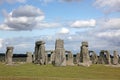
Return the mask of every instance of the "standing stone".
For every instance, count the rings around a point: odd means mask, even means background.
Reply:
[[[111,59],[109,51],[105,50],[101,50],[99,58],[99,64],[111,64]]]
[[[7,47],[6,56],[5,54],[6,59],[5,57],[6,64],[11,65],[12,65],[12,61],[13,51],[13,47]]]
[[[93,64],[97,64],[98,60],[98,58],[97,54],[93,51],[90,52],[92,52],[91,59],[91,60]]]
[[[55,51],[52,51],[51,54],[50,61],[51,59],[51,64],[55,65]]]
[[[33,63],[35,63],[35,51],[33,54],[33,58],[32,59]]]
[[[113,56],[113,64],[115,65],[119,64],[118,61],[119,61],[119,57],[117,51],[114,51]]]
[[[76,64],[79,64],[80,62],[80,53],[77,53],[76,56]]]
[[[88,47],[88,42],[82,42],[81,50],[80,55],[80,61],[79,65],[85,66],[89,66],[93,63],[90,61],[90,57]]]
[[[45,56],[45,63],[47,66],[48,62],[48,56],[46,51]]]
[[[101,50],[99,57],[99,62],[97,63],[101,64],[105,64],[105,59],[104,50]]]
[[[35,44],[35,63],[38,64],[42,65],[46,64],[46,59],[45,46],[44,47],[45,42],[43,41],[37,41]]]
[[[70,52],[72,51],[68,52],[67,65],[74,66],[73,59],[73,54]]]
[[[27,52],[26,55],[27,53],[27,57],[26,62],[28,63],[32,63],[32,52]]]
[[[64,45],[64,41],[60,39],[58,39],[57,41],[56,39],[55,48],[55,66],[66,66],[66,59]]]
[[[105,52],[106,54],[106,64],[111,64],[111,61],[110,52],[106,50]]]

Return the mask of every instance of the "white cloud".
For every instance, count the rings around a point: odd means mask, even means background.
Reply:
[[[28,43],[30,44],[25,43],[22,43],[15,45],[15,47],[20,48],[27,48],[31,46],[33,46],[33,44]]]
[[[5,2],[10,3],[14,3],[18,2],[21,3],[25,3],[27,1],[25,0],[0,0],[0,3],[4,3]]]
[[[3,39],[0,39],[0,48],[4,47],[3,46]]]
[[[22,6],[21,6],[9,13],[7,17],[5,18],[4,23],[0,25],[1,28],[4,24],[7,28],[2,29],[5,30],[10,30],[8,28],[12,29],[11,28],[13,29],[11,30],[30,30],[34,29],[35,25],[36,24],[40,22],[44,19],[44,15],[42,11],[40,9],[33,6],[28,5]]]
[[[63,3],[64,2],[68,3],[73,2],[81,2],[83,0],[40,0],[41,3],[46,5],[47,4],[52,2],[56,2],[55,1],[59,3]]]
[[[69,33],[69,29],[66,28],[62,28],[59,33],[62,34],[68,34]]]
[[[113,38],[114,37],[120,37],[120,30],[111,30],[113,31],[109,30],[111,31],[101,32],[96,35],[99,37]]]
[[[80,2],[82,0],[58,0],[61,2]]]
[[[30,5],[24,5],[26,6],[21,6],[16,9],[15,9],[8,14],[7,15],[5,18],[4,23],[0,24],[0,30],[17,30],[15,31],[28,30],[39,29],[44,28],[57,27],[61,25],[59,23],[51,22],[47,23],[49,22],[44,21],[45,17],[44,14],[40,9]],[[6,16],[6,11],[5,14]]]
[[[55,0],[40,0],[40,2],[44,3],[42,4],[47,4],[54,1]]]
[[[120,18],[110,18],[110,19],[106,21],[104,20],[98,21],[98,25],[103,31],[103,29],[106,30],[111,30],[109,29],[113,30],[116,29],[120,29]]]
[[[42,23],[38,23],[36,26],[36,28],[39,28],[37,29],[42,28],[50,28],[59,27],[61,24],[54,22],[49,23],[51,22],[40,22]]]
[[[23,16],[30,17],[35,17],[44,16],[44,14],[40,9],[35,7],[31,5],[24,5],[26,6],[21,6],[16,9],[12,11],[12,17],[19,17]]]
[[[120,0],[96,0],[94,4],[96,7],[101,8],[102,8],[105,13],[118,12],[120,12]]]
[[[14,30],[12,28],[8,27],[9,26],[5,24],[1,24],[0,26],[0,30]]]
[[[71,25],[71,27],[79,28],[86,27],[92,27],[96,26],[96,20],[92,19],[88,20],[84,21],[86,20],[80,20],[74,21]]]

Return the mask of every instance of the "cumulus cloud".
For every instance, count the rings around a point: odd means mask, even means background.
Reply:
[[[31,46],[33,46],[33,45],[29,43],[30,44],[25,43],[21,43],[16,45],[15,46],[15,47],[20,48],[27,48]]]
[[[26,53],[24,52],[29,51],[33,52],[34,48],[34,42],[36,38],[34,37],[29,38],[31,37],[15,37],[13,38],[8,38],[4,39],[4,41],[2,49],[1,48],[0,52],[5,52],[7,46],[13,46],[14,48],[14,53]],[[23,50],[23,48],[24,48],[24,49]]]
[[[96,0],[94,4],[96,7],[103,9],[104,12],[108,14],[108,13],[115,12],[120,12],[120,0]]]
[[[12,11],[6,16],[3,24],[0,24],[0,30],[15,30],[19,31],[24,30],[32,30],[37,28],[37,29],[39,28],[52,27],[50,26],[55,27],[59,25],[60,24],[55,23],[51,23],[53,22],[49,23],[45,22],[44,19],[45,17],[43,11],[40,10],[40,9],[30,5],[24,5],[26,6],[21,6],[16,9],[15,9]]]
[[[5,2],[10,3],[14,3],[18,2],[21,3],[25,3],[27,1],[25,0],[0,0],[0,2],[1,4]]]
[[[96,26],[96,20],[92,19],[88,20],[78,20],[74,21],[71,25],[71,27],[79,28],[86,27],[92,27]]]
[[[53,2],[55,2],[55,1],[59,3],[63,3],[64,2],[68,3],[73,2],[79,2],[83,0],[40,0],[41,3],[46,4]]]
[[[40,2],[44,3],[42,4],[47,4],[54,1],[55,0],[40,0]]]
[[[104,32],[99,32],[96,34],[96,38],[103,40],[101,41],[102,43],[104,39],[104,41],[106,41],[105,45],[107,43],[106,49],[107,48],[109,48],[109,50],[119,50],[120,52],[119,48],[120,44],[120,37],[119,39],[120,35],[120,29],[116,30],[112,30]]]
[[[0,39],[0,48],[2,48],[3,44],[3,39]]]
[[[111,31],[101,32],[96,35],[99,37],[101,37],[111,38],[116,37],[120,37],[120,30],[109,30]]]
[[[82,0],[58,0],[61,2],[80,2]]]
[[[13,16],[11,17],[22,17],[20,16],[32,17],[43,16],[44,13],[38,8],[28,5],[24,5],[26,6],[21,6],[14,10],[13,10],[11,15]]]
[[[62,28],[59,33],[62,34],[68,34],[69,33],[69,29],[66,28]]]
[[[12,28],[8,27],[9,26],[5,24],[1,24],[0,26],[0,30],[12,30]]]
[[[116,50],[120,51],[119,48],[120,44],[119,46],[120,41],[120,37],[119,39],[120,35],[120,26],[119,28],[120,22],[119,24],[120,20],[119,18],[111,18],[106,21],[107,20],[101,20],[99,21],[98,19],[97,26],[97,27],[93,29],[93,30],[88,32],[88,36],[90,36],[90,40],[92,35],[93,39],[93,40],[88,42],[92,43],[92,45],[97,45],[92,47],[94,48],[92,49],[98,49],[99,50],[104,49],[114,51],[112,50]],[[94,35],[93,33],[94,31]]]
[[[108,21],[102,20],[98,21],[98,26],[101,28],[99,29],[106,30],[111,30],[120,29],[120,18],[111,18],[107,20]]]
[[[40,22],[42,23],[37,23],[36,26],[36,28],[39,28],[37,29],[42,28],[40,29],[47,28],[52,28],[61,26],[61,24],[56,22],[51,22],[53,23],[49,22]]]

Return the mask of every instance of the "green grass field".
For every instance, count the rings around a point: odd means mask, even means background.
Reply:
[[[107,67],[103,65],[93,65],[90,67],[74,66],[59,67],[55,67],[51,65],[43,65],[43,66],[32,64],[25,64],[10,66],[6,65],[2,63],[0,63],[0,80],[120,80],[120,66],[119,68]]]

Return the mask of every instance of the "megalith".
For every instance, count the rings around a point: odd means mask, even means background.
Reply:
[[[53,64],[54,66],[55,62],[55,51],[52,51],[51,54],[50,58],[51,62],[51,64]]]
[[[101,50],[99,57],[99,62],[97,63],[102,64],[111,64],[111,59],[109,51],[105,50]]]
[[[98,63],[101,64],[105,64],[105,59],[104,50],[101,50],[100,52],[99,59]]]
[[[45,42],[43,41],[37,41],[35,44],[35,62],[34,63],[42,65],[46,64],[46,58],[45,45],[44,47]]]
[[[117,51],[114,51],[113,56],[113,64],[115,65],[119,64],[118,61],[119,61],[119,57]]]
[[[35,52],[33,52],[33,55],[32,60],[34,64],[35,62]]]
[[[98,60],[98,56],[94,51],[90,51],[91,54],[92,52],[91,56],[91,60],[93,64],[97,64]]]
[[[106,64],[111,64],[111,61],[110,52],[106,50],[105,52],[106,54]]]
[[[66,59],[64,45],[64,41],[60,39],[58,39],[57,41],[56,39],[55,48],[55,64],[53,65],[58,66],[66,66]]]
[[[48,63],[48,55],[46,51],[45,53],[45,65],[49,64]]]
[[[80,53],[77,53],[76,56],[76,64],[79,64],[80,62]]]
[[[72,66],[74,66],[73,59],[73,55],[71,51],[69,51],[67,55],[67,65]]]
[[[12,61],[13,53],[13,47],[7,47],[7,49],[5,57],[6,64],[11,65],[12,65]]]
[[[80,61],[79,65],[85,66],[89,66],[93,63],[90,61],[90,57],[88,47],[88,42],[82,42],[82,44],[80,54]]]
[[[27,56],[26,61],[26,63],[32,63],[32,52],[26,52]]]

